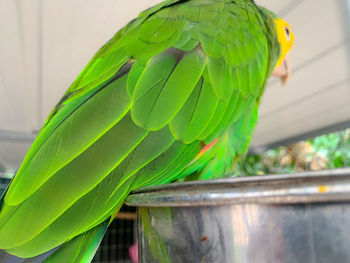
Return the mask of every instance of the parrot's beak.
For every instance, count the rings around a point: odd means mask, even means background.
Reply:
[[[291,74],[291,67],[289,57],[289,52],[285,57],[281,64],[273,70],[272,75],[273,76],[282,78],[281,79],[281,81],[284,86],[287,82],[287,81]]]

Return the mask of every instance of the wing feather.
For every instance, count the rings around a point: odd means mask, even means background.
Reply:
[[[231,162],[226,160],[234,150],[244,151],[256,121],[256,115],[251,115],[255,104],[263,89],[269,69],[267,39],[262,33],[261,20],[249,9],[257,7],[240,0],[230,2],[207,0],[198,1],[170,0],[146,11],[116,34],[92,59],[53,110],[26,157],[6,195],[0,215],[0,247],[14,254],[27,257],[35,256],[67,241],[79,234],[89,230],[110,217],[116,211],[130,191],[136,187],[169,182],[209,165],[204,177],[211,173],[224,173]],[[208,144],[219,136],[218,144],[196,163],[196,157],[204,143]],[[228,135],[222,136],[230,125],[230,151],[223,151]],[[239,136],[243,133],[250,133],[243,138]]]
[[[170,129],[176,138],[181,141],[185,143],[190,143],[198,139],[199,136],[209,122],[215,111],[216,106],[218,102],[218,98],[216,96],[214,91],[209,82],[205,81],[203,77],[198,81],[196,86],[192,92],[189,98],[184,105],[176,115],[170,122]]]
[[[126,90],[126,83],[127,75],[122,75],[98,87],[93,93],[82,100],[80,104],[67,105],[67,110],[63,109],[60,113],[55,116],[39,134],[25,158],[5,198],[5,202],[10,205],[16,205],[20,203],[34,192],[56,172],[80,154],[118,122],[128,111],[130,107],[130,99]]]
[[[202,74],[206,63],[206,57],[200,48],[196,48],[192,52],[186,53],[178,60],[179,54],[175,51],[170,51],[159,54],[150,61],[146,67],[135,88],[133,99],[132,112],[133,120],[140,126],[150,130],[156,130],[166,126],[184,104],[188,98]]]

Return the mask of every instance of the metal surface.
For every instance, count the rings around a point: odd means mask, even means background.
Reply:
[[[165,206],[183,206],[237,204],[238,203],[272,203],[276,204],[285,203],[301,203],[331,201],[339,201],[350,200],[350,168],[341,169],[312,172],[306,172],[297,174],[275,175],[240,177],[224,179],[192,182],[186,183],[178,183],[160,186],[153,186],[135,190],[126,200],[127,205],[152,207]]]
[[[350,192],[350,169],[277,176],[262,176],[176,184],[140,189],[127,199],[128,205],[138,205],[139,262],[170,262],[179,263],[183,262],[254,263],[294,263],[334,262],[341,263],[350,262]]]

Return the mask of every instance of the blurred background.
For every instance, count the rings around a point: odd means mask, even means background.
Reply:
[[[350,166],[350,65],[350,26],[350,0],[257,0],[256,3],[271,9],[291,24],[295,37],[295,45],[292,51],[291,58],[293,68],[292,76],[286,86],[281,86],[278,79],[270,79],[260,110],[259,122],[254,135],[248,157],[241,163],[239,174],[249,174],[280,173]],[[114,35],[114,33],[144,9],[162,1],[156,0],[74,0],[0,0],[0,183],[0,188],[4,188],[10,178],[18,167],[49,112],[97,50]],[[128,262],[128,248],[135,240],[134,228],[136,222],[124,219],[115,221],[104,241],[96,258],[97,262]],[[126,209],[126,214],[134,211]],[[123,242],[124,247],[116,247]]]

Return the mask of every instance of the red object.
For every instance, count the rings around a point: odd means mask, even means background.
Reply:
[[[196,156],[196,159],[200,158],[200,157],[212,147],[214,146],[218,139],[216,139],[212,141],[209,145],[205,145],[202,149],[200,153]]]
[[[134,263],[138,263],[138,246],[137,242],[135,243],[129,247],[129,256],[132,262]]]

